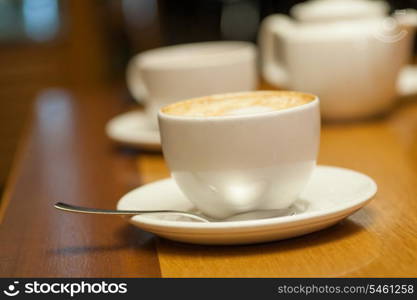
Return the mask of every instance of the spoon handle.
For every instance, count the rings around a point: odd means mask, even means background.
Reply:
[[[75,213],[95,214],[116,215],[135,215],[155,213],[162,213],[182,215],[204,222],[209,222],[208,220],[197,214],[191,212],[172,210],[112,210],[93,208],[83,207],[69,204],[60,202],[54,204],[55,208],[63,211]]]

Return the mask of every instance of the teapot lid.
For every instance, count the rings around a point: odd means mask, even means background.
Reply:
[[[387,3],[383,1],[357,0],[312,0],[295,5],[291,10],[291,15],[300,22],[315,22],[338,21],[378,17],[384,16],[388,13],[389,7]]]

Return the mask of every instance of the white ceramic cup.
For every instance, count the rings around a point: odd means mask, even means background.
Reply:
[[[157,127],[157,112],[163,106],[179,100],[211,94],[254,90],[257,86],[256,48],[252,43],[233,41],[220,41],[216,42],[205,42],[172,46],[150,50],[139,54],[132,58],[127,67],[127,81],[128,87],[134,98],[139,102],[144,101],[147,114],[153,127]]]
[[[315,166],[319,146],[320,126],[319,99],[315,96],[310,95],[313,100],[306,104],[282,110],[243,115],[207,117],[195,117],[166,114],[161,109],[158,113],[163,152],[173,177],[183,192],[196,207],[204,213],[212,217],[221,219],[239,213],[248,211],[286,208],[294,202],[306,184]],[[245,93],[215,95],[214,98],[240,96]],[[259,96],[266,92],[247,92],[248,97],[252,95]]]

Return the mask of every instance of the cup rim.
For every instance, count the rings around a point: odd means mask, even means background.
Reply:
[[[193,116],[175,115],[164,113],[162,110],[166,107],[173,104],[187,101],[191,101],[207,97],[208,96],[190,98],[179,101],[166,105],[159,109],[158,114],[158,119],[164,119],[176,121],[191,122],[204,122],[208,121],[212,123],[215,122],[234,121],[239,120],[245,120],[269,117],[275,117],[280,115],[284,115],[294,113],[314,107],[319,105],[319,97],[313,94],[303,92],[287,90],[261,90],[257,91],[250,91],[230,93],[214,94],[209,97],[229,97],[242,95],[247,94],[267,93],[271,92],[278,93],[295,93],[301,95],[308,96],[314,98],[310,102],[296,106],[279,110],[275,110],[250,114],[233,115],[213,116]]]
[[[194,69],[204,67],[213,67],[226,64],[230,64],[242,61],[254,59],[256,56],[256,48],[253,43],[244,41],[210,41],[206,42],[188,43],[162,47],[148,50],[137,54],[130,60],[142,70],[163,70]],[[218,51],[206,55],[205,59],[194,59],[189,57],[184,59],[184,57],[178,59],[178,62],[173,61],[169,63],[144,62],[148,59],[154,59],[158,56],[166,55],[170,52],[183,51],[192,50],[190,49],[198,50],[204,47],[209,47],[218,48]],[[195,56],[205,56],[199,54]]]

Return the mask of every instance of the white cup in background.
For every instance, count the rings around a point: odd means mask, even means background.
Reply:
[[[132,58],[128,65],[127,72],[127,81],[128,87],[134,98],[139,102],[143,101],[151,126],[157,128],[157,112],[164,105],[183,99],[202,96],[210,94],[244,91],[250,91],[256,89],[258,80],[256,60],[256,48],[252,43],[233,41],[215,41],[172,46],[150,50],[139,54]]]

